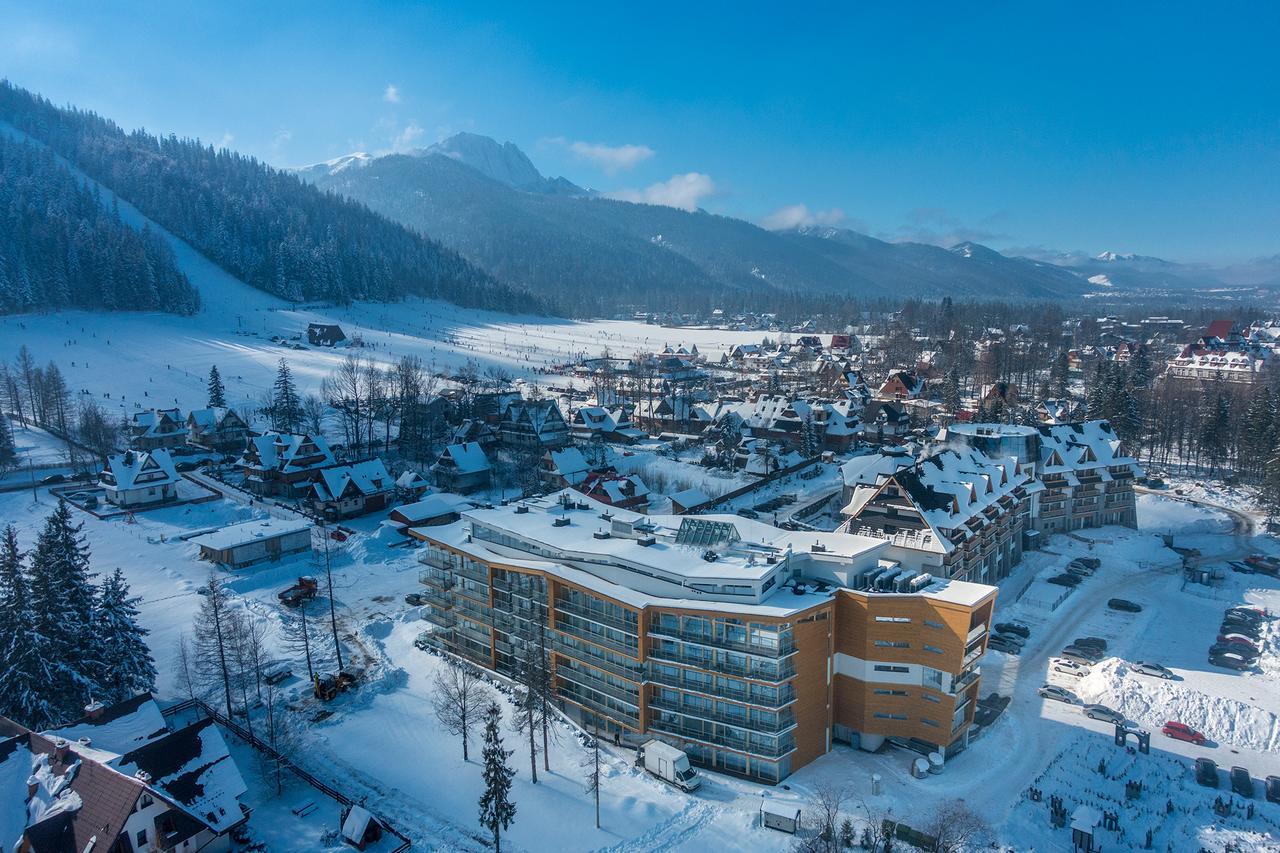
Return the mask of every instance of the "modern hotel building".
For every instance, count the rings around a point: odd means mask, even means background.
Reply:
[[[993,586],[932,577],[890,559],[886,540],[843,533],[790,532],[737,516],[648,516],[607,507],[569,491],[466,512],[457,524],[409,530],[422,541],[420,578],[427,590],[428,642],[490,669],[511,675],[526,646],[535,642],[550,656],[556,693],[565,711],[584,721],[593,720],[628,743],[655,737],[682,747],[700,765],[774,784],[829,750],[835,740],[874,750],[889,737],[927,751],[951,753],[968,745],[979,684],[977,665],[984,651],[997,590]]]

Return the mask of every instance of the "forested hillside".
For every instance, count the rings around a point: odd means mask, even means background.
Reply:
[[[321,191],[252,158],[172,136],[158,137],[138,130],[128,134],[112,122],[89,112],[56,106],[3,80],[0,84],[0,119],[50,146],[56,152],[243,281],[288,300],[395,300],[410,293],[439,298],[466,306],[538,311],[546,307],[542,299],[499,283],[454,252],[371,211],[363,205]]]
[[[110,200],[104,200],[47,150],[0,133],[0,314],[68,308],[154,310],[191,314],[199,308],[199,296],[175,262],[168,245],[148,230],[138,231],[121,221]]]

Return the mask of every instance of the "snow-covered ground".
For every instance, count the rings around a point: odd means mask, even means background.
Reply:
[[[1080,776],[1103,755],[1114,755],[1117,769],[1131,760],[1110,744],[1110,727],[1084,718],[1078,708],[1038,698],[1051,655],[1077,635],[1108,638],[1111,658],[1073,688],[1085,699],[1106,702],[1153,732],[1153,756],[1133,772],[1143,779],[1167,778],[1178,809],[1159,823],[1157,847],[1179,849],[1191,838],[1213,850],[1234,839],[1260,850],[1275,841],[1243,832],[1269,832],[1280,808],[1256,799],[1257,817],[1215,822],[1205,792],[1190,782],[1190,758],[1207,754],[1223,766],[1246,765],[1257,779],[1280,772],[1280,661],[1270,640],[1259,671],[1241,674],[1207,667],[1203,657],[1224,606],[1246,601],[1280,610],[1280,586],[1273,579],[1229,573],[1220,588],[1183,587],[1176,554],[1164,548],[1157,533],[1176,522],[1179,543],[1199,548],[1212,560],[1224,560],[1254,546],[1235,537],[1225,515],[1158,497],[1142,497],[1139,532],[1112,528],[1052,538],[1044,552],[1029,555],[999,603],[999,619],[1019,617],[1033,627],[1032,639],[1021,657],[989,652],[982,691],[1013,696],[1008,710],[939,776],[916,781],[907,772],[913,754],[894,750],[874,755],[839,747],[773,789],[710,773],[697,797],[687,797],[630,767],[630,752],[607,749],[601,830],[595,830],[592,804],[582,787],[586,752],[568,727],[558,727],[548,772],[531,784],[526,753],[514,731],[505,732],[518,774],[514,794],[520,810],[510,836],[514,850],[787,849],[791,838],[757,826],[761,795],[811,802],[816,785],[835,780],[851,788],[850,817],[890,813],[911,823],[950,798],[962,798],[997,829],[997,839],[1018,849],[1065,849],[1067,835],[1048,828],[1047,805],[1031,803],[1025,795],[1033,783],[1072,802],[1105,796],[1124,781],[1097,779],[1088,796],[1060,781]],[[375,517],[355,521],[358,535],[335,556],[335,595],[347,655],[367,674],[360,687],[329,705],[336,714],[323,722],[308,722],[317,705],[300,678],[285,683],[303,741],[302,765],[351,795],[366,798],[425,847],[481,849],[474,811],[480,783],[477,763],[463,763],[458,742],[440,731],[430,711],[430,685],[441,660],[414,647],[413,640],[426,625],[401,598],[418,587],[416,555],[380,531]],[[134,522],[81,515],[99,572],[124,567],[137,594],[162,673],[160,694],[178,697],[171,656],[180,636],[189,630],[209,568],[179,536],[251,517],[251,509],[222,501],[136,513]],[[239,601],[278,628],[281,611],[273,594],[301,573],[315,573],[314,558],[302,556],[227,575]],[[1088,553],[1102,558],[1103,568],[1050,614],[1013,599],[1026,576],[1055,574],[1071,557]],[[270,849],[327,849],[323,820],[299,819],[289,810],[302,795],[295,789],[278,800],[264,781],[253,785],[260,825],[270,815],[307,829],[299,845],[284,844],[293,833],[279,832]],[[42,489],[38,505],[27,491],[0,495],[0,513],[18,524],[23,545],[30,544],[53,499]],[[1204,730],[1211,744],[1201,748],[1161,737],[1157,727],[1172,717]],[[1166,683],[1132,673],[1125,662],[1151,659],[1171,667],[1180,679]],[[1167,797],[1161,792],[1126,810],[1129,841],[1151,807]],[[1117,613],[1104,605],[1115,594],[1142,602],[1141,614]],[[882,793],[872,794],[871,773],[882,775]],[[1113,837],[1108,850],[1130,843]]]

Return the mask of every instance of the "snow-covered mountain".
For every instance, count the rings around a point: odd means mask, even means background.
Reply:
[[[381,156],[352,169],[343,159],[298,171],[304,179],[343,194],[444,243],[498,278],[581,307],[597,304],[602,311],[627,299],[634,304],[695,305],[722,291],[823,293],[869,297],[948,295],[1003,298],[1070,298],[1090,288],[1084,278],[1061,268],[1020,258],[1009,258],[988,247],[965,243],[951,251],[937,246],[889,243],[840,228],[810,227],[775,233],[739,219],[654,205],[603,199],[561,178],[546,178],[517,146],[467,132],[405,155]]]

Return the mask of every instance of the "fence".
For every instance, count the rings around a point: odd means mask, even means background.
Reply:
[[[304,781],[346,807],[357,805],[355,801],[320,780],[300,767],[290,759],[237,723],[227,718],[200,699],[191,698],[164,708],[163,713],[167,718],[195,707],[220,725],[273,760],[277,761]],[[410,839],[402,832],[395,829],[386,819],[370,810],[385,832],[399,839],[401,843],[390,853],[403,853],[411,847]],[[366,804],[361,806],[368,809]]]

